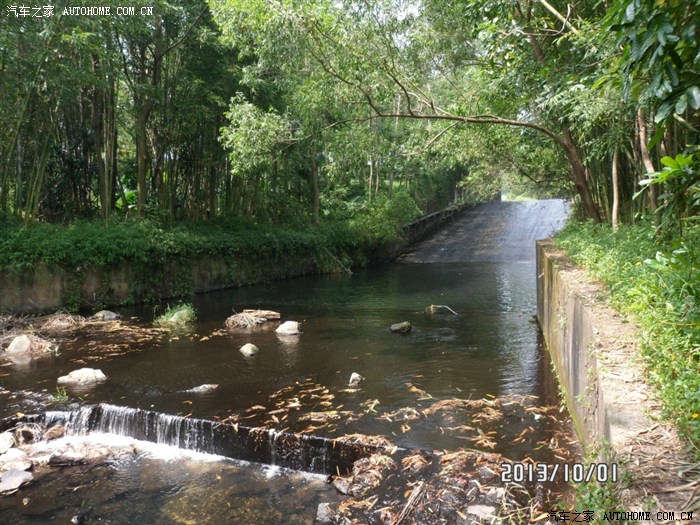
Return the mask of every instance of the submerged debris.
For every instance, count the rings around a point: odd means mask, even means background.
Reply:
[[[243,313],[257,318],[261,318],[267,321],[276,320],[280,320],[282,315],[278,312],[270,310],[250,309],[244,309]]]
[[[37,335],[23,333],[13,337],[5,349],[7,356],[24,357],[28,360],[45,356],[57,352],[58,345]]]
[[[225,324],[226,329],[233,331],[243,329],[249,329],[260,325],[268,321],[262,317],[257,317],[247,313],[238,313],[240,314],[235,314],[226,319]]]
[[[503,524],[544,523],[542,515],[548,516],[535,501],[533,494],[538,488],[500,482],[500,465],[508,461],[500,455],[461,450],[448,453],[444,452],[417,451],[398,462],[384,453],[376,453],[369,457],[356,461],[350,476],[334,478],[333,486],[349,498],[336,506],[326,506],[318,511],[327,523],[411,524],[432,525],[451,523],[490,523],[497,519]]]
[[[46,332],[59,332],[70,331],[79,328],[86,322],[85,318],[79,315],[60,313],[50,315],[40,318],[38,324],[38,330]]]
[[[224,324],[226,329],[231,331],[244,330],[259,327],[270,321],[279,321],[281,317],[281,313],[272,310],[250,309],[244,309],[242,313],[237,313],[227,318]]]

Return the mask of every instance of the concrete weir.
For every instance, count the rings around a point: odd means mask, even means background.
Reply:
[[[313,473],[346,475],[352,468],[354,462],[384,449],[381,445],[364,443],[352,438],[331,438],[273,430],[205,419],[189,418],[147,410],[101,403],[96,405],[88,405],[73,411],[50,411],[40,414],[8,419],[0,423],[0,431],[22,422],[37,423],[47,429],[55,425],[62,425],[68,433],[74,435],[86,435],[94,432],[107,433],[170,446],[192,451],[213,454],[231,458],[284,467]],[[401,456],[406,450],[396,447],[392,451]]]
[[[625,491],[623,503],[627,511],[640,510],[646,505],[659,509],[681,510],[692,499],[688,487],[679,487],[685,483],[679,468],[691,462],[675,430],[661,419],[659,402],[644,380],[644,364],[637,348],[638,334],[634,325],[626,321],[602,300],[605,293],[603,287],[593,281],[583,270],[576,268],[561,250],[557,249],[551,239],[537,241],[537,317],[579,438],[587,452],[601,461],[621,463],[632,479],[632,485]]]

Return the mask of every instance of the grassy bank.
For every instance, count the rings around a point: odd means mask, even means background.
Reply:
[[[556,241],[578,265],[584,268],[608,287],[612,306],[629,316],[641,329],[641,346],[649,381],[656,387],[666,415],[694,447],[696,457],[700,455],[700,227],[687,228],[683,235],[672,242],[662,242],[655,234],[653,226],[647,223],[621,227],[616,233],[608,226],[589,223],[571,223],[557,235]]]
[[[81,303],[85,306],[85,278],[93,282],[89,306],[115,305],[115,285],[114,276],[121,272],[126,276],[119,281],[129,287],[128,296],[120,295],[116,302],[121,304],[157,300],[164,297],[187,296],[195,290],[194,274],[216,273],[214,288],[240,285],[310,273],[326,273],[364,266],[374,258],[385,256],[402,243],[404,225],[420,213],[411,201],[412,207],[386,203],[376,206],[367,212],[342,221],[328,221],[317,226],[303,223],[277,225],[253,223],[236,217],[196,222],[185,222],[166,227],[150,220],[79,221],[68,224],[26,223],[9,220],[0,223],[0,272],[30,283],[35,272],[42,275],[60,273],[62,307],[75,310]]]

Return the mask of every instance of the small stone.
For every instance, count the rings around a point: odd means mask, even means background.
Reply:
[[[410,322],[406,321],[398,323],[392,324],[390,327],[391,332],[405,334],[411,332],[412,326]]]
[[[0,494],[10,494],[15,492],[23,485],[30,482],[34,479],[33,475],[28,472],[14,469],[12,470],[8,470],[2,473],[0,480]]]
[[[479,479],[480,479],[482,483],[487,483],[493,479],[496,475],[494,471],[487,467],[483,467],[478,470]]]
[[[15,445],[15,441],[14,436],[11,432],[8,431],[0,434],[0,454],[3,454],[13,447]]]
[[[276,329],[276,333],[282,335],[296,335],[300,334],[300,324],[295,321],[285,321]]]
[[[355,372],[353,372],[350,377],[349,384],[350,387],[356,388],[360,386],[364,381],[365,378],[359,374]]]
[[[14,338],[6,350],[8,353],[12,353],[16,354],[29,352],[31,349],[31,342],[30,338],[26,335],[21,335]]]
[[[183,392],[190,393],[207,393],[213,391],[218,388],[219,384],[205,384],[186,390]]]
[[[249,357],[250,357],[258,353],[259,349],[257,346],[251,343],[246,343],[246,344],[242,346],[239,350],[244,356]]]
[[[338,477],[333,480],[333,485],[340,493],[344,494],[348,494],[349,491],[352,484],[352,478],[346,477]]]
[[[333,505],[329,503],[320,503],[317,510],[316,521],[323,524],[332,523],[334,516],[335,518],[336,511]]]
[[[92,384],[106,380],[106,377],[102,371],[98,369],[86,368],[72,371],[68,375],[59,377],[57,381],[59,385],[63,384],[82,385]]]
[[[496,516],[496,508],[491,506],[483,505],[471,505],[467,507],[467,514],[478,517],[481,520],[485,520],[492,521]]]

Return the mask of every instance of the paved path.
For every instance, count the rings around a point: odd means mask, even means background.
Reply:
[[[517,202],[493,202],[480,204],[463,212],[456,218],[427,239],[413,247],[399,258],[397,262],[414,263],[485,262],[530,262],[535,260],[535,241],[549,236],[563,226],[569,210],[568,204],[564,200],[553,199],[548,200]]]

